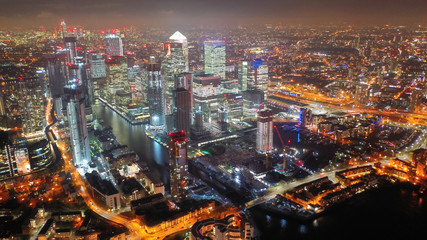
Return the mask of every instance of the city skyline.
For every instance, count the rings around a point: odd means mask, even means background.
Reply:
[[[27,0],[21,1],[8,1],[2,1],[2,7],[0,11],[0,27],[22,27],[27,28],[44,26],[49,27],[55,27],[54,23],[61,19],[66,19],[72,24],[98,28],[128,26],[143,26],[147,24],[170,26],[175,27],[181,25],[225,25],[271,23],[276,24],[311,24],[315,25],[336,23],[341,24],[371,25],[382,24],[426,24],[427,18],[424,13],[427,3],[421,0],[403,1],[404,0],[386,1],[381,0],[345,1],[332,0],[320,1],[311,0],[299,1],[288,1],[270,0],[261,3],[255,0],[247,1],[227,1],[223,0],[211,1],[198,1],[194,0],[176,1],[167,0],[157,1],[148,1],[128,0],[124,1],[108,0],[101,3],[81,0],[77,1],[59,1],[45,0],[36,2]]]
[[[4,239],[132,239],[229,240],[365,238],[382,239],[387,236],[409,239],[426,234],[427,214],[427,26],[423,26],[424,16],[419,15],[425,4],[417,0],[407,3],[400,1],[369,1],[305,0],[301,2],[279,1],[166,1],[39,1],[34,5],[25,0],[17,2],[4,1],[0,14],[0,59],[0,207],[3,211],[0,220],[0,236]]]

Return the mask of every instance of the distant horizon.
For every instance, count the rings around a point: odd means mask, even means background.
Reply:
[[[339,24],[335,23],[303,24],[281,23],[273,23],[269,22],[252,24],[234,24],[232,23],[219,25],[199,24],[161,24],[155,25],[151,24],[129,25],[103,26],[93,26],[70,22],[64,19],[68,28],[75,28],[80,27],[87,30],[96,31],[106,31],[118,29],[133,28],[139,29],[144,28],[150,29],[151,28],[159,28],[162,30],[168,30],[173,31],[177,30],[212,29],[218,29],[222,28],[226,29],[245,28],[257,28],[270,26],[274,28],[278,27],[283,28],[313,28],[317,27],[332,28],[332,27],[341,28],[352,27],[356,29],[369,28],[380,28],[384,27],[397,28],[427,28],[427,24],[411,23],[413,24],[355,24],[343,22]],[[0,25],[0,31],[27,30],[33,30],[37,29],[39,30],[43,28],[47,31],[54,31],[59,28],[61,19],[58,19],[57,24],[53,25],[51,24],[47,25],[27,26],[15,26],[5,27]],[[110,33],[109,31],[104,34]]]
[[[285,25],[290,24],[314,25],[336,24],[340,25],[344,23],[351,25],[427,25],[427,16],[424,11],[427,7],[427,1],[421,0],[394,0],[390,1],[384,0],[325,0],[321,1],[313,0],[292,1],[288,0],[266,0],[262,1],[248,0],[239,0],[229,1],[223,0],[209,1],[187,0],[176,1],[168,0],[106,0],[102,1],[68,0],[57,1],[51,0],[41,0],[37,1],[23,0],[18,1],[8,0],[3,0],[0,6],[0,28],[36,28],[42,26],[49,28],[55,27],[61,19],[65,19],[69,25],[81,25],[90,28],[115,28],[121,26],[133,26],[151,25],[162,26],[185,25],[201,25],[205,24],[219,26],[228,25],[268,23]]]

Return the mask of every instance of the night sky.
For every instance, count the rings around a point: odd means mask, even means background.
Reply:
[[[35,27],[42,26],[51,27],[58,24],[63,17],[70,25],[82,25],[90,27],[114,27],[130,25],[139,26],[144,24],[157,25],[202,24],[220,25],[226,23],[236,24],[255,23],[310,24],[340,23],[357,24],[427,24],[427,0],[208,0],[75,0],[0,0],[0,27]]]

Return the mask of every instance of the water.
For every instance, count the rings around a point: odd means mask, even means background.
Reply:
[[[112,131],[120,143],[126,145],[140,156],[141,160],[146,162],[153,172],[166,184],[169,182],[168,157],[168,150],[164,147],[146,136],[145,131],[145,125],[132,125],[126,121],[116,113],[103,104],[99,103],[92,107],[93,108],[98,118],[104,121],[104,125],[112,127]]]
[[[387,186],[358,196],[334,207],[317,219],[304,223],[294,220],[281,217],[271,213],[267,213],[261,208],[257,207],[250,210],[256,225],[260,229],[261,239],[348,239],[414,239],[418,236],[424,236],[419,239],[425,239],[427,232],[427,205],[426,201],[427,195],[418,195],[416,190],[411,186],[405,185],[397,185]]]

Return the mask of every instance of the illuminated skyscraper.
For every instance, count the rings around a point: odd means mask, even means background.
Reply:
[[[225,79],[225,70],[226,60],[225,41],[205,41],[204,44],[204,59],[205,73],[208,74],[218,75],[222,78],[220,79]]]
[[[105,61],[103,57],[103,54],[99,53],[91,53],[90,56],[89,60],[91,71],[91,77],[94,79],[105,78],[106,76],[106,66]]]
[[[64,35],[64,43],[65,47],[64,48],[65,52],[67,55],[67,63],[71,64],[75,64],[76,59],[77,55],[77,42],[75,34],[67,33],[65,34]]]
[[[73,158],[73,163],[77,166],[86,166],[91,160],[89,144],[89,138],[88,134],[86,117],[85,112],[85,99],[84,88],[76,83],[72,83],[63,88],[67,98],[67,116],[70,133],[70,138],[72,150]]]
[[[187,140],[185,136],[184,130],[179,132],[169,133],[170,138],[169,145],[169,158],[170,180],[170,193],[173,199],[177,200],[185,198],[187,194],[188,171],[187,156]]]
[[[178,31],[176,31],[169,39],[170,43],[178,43],[182,44],[183,53],[184,59],[185,67],[184,71],[188,71],[189,69],[188,50],[188,44],[187,39],[183,34]]]
[[[148,80],[148,92],[147,96],[149,104],[150,120],[150,124],[153,126],[165,126],[165,85],[161,70],[161,65],[158,63],[151,63],[147,64]]]
[[[272,110],[269,109],[265,109],[258,112],[257,126],[256,145],[256,150],[261,153],[268,153],[272,151],[273,147],[273,114]]]
[[[248,78],[248,85],[253,89],[258,89],[264,92],[264,96],[266,100],[267,97],[268,85],[268,67],[267,62],[264,61],[260,59],[256,59],[251,62],[250,67]]]
[[[190,136],[191,118],[190,120],[191,114],[191,96],[190,91],[180,87],[180,88],[176,89],[175,92],[175,102],[176,110],[175,114],[176,124],[176,129],[179,130],[184,130],[184,132],[186,136]]]
[[[311,122],[312,116],[312,111],[310,109],[306,108],[301,108],[300,110],[299,123],[301,128],[307,127]]]
[[[174,100],[173,93],[175,89],[175,76],[184,72],[188,71],[189,66],[188,59],[188,47],[187,38],[179,32],[177,31],[169,38],[169,42],[164,44],[165,57],[162,63],[162,67],[164,72],[165,77],[166,89],[165,93],[166,105],[166,114],[171,116],[174,111]]]
[[[18,122],[21,118],[23,126],[23,133],[25,137],[44,135],[43,131],[45,126],[45,95],[46,91],[45,87],[46,81],[43,74],[38,75],[36,70],[28,67],[8,66],[0,67],[0,91],[3,96],[3,100],[8,100],[3,102],[3,106],[5,114],[10,119]]]
[[[248,88],[248,72],[249,66],[248,61],[240,61],[238,65],[238,73],[239,87],[240,91],[246,91]]]
[[[107,34],[105,38],[106,46],[106,54],[110,56],[123,56],[123,52],[122,39],[118,36],[114,34]]]
[[[194,107],[194,111],[201,111],[203,114],[203,120],[206,122],[211,123],[213,118],[217,119],[218,113],[218,109],[223,96],[221,93],[221,80],[219,76],[215,76],[210,74],[204,74],[201,72],[193,75],[193,81]]]
[[[67,27],[65,22],[63,18],[60,24],[60,28],[61,38],[63,38],[65,33],[67,32]]]

